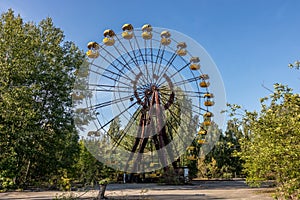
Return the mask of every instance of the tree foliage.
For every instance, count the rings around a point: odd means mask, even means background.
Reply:
[[[229,120],[227,123],[227,130],[220,134],[216,134],[219,136],[219,140],[215,144],[215,145],[202,161],[205,164],[200,164],[199,168],[200,167],[205,168],[199,170],[205,172],[200,175],[204,177],[221,178],[228,178],[239,177],[243,176],[242,171],[242,161],[239,156],[234,156],[233,153],[240,151],[240,145],[239,140],[244,137],[241,132],[238,128],[238,126],[234,120]],[[211,167],[215,165],[215,168]]]
[[[244,169],[247,174],[247,183],[254,185],[258,185],[265,180],[274,179],[278,189],[277,194],[277,198],[292,199],[300,199],[300,170],[300,142],[299,138],[300,134],[300,98],[299,94],[293,94],[291,89],[285,86],[279,84],[275,84],[274,89],[274,93],[267,97],[261,99],[261,109],[260,113],[244,111],[244,115],[241,120],[244,130],[244,135],[249,135],[241,140],[241,152],[237,153],[245,162]]]
[[[71,104],[72,104],[70,95],[75,77],[73,74],[74,70],[80,66],[84,57],[83,53],[71,42],[64,42],[64,35],[62,31],[54,26],[52,20],[49,18],[43,20],[37,25],[31,22],[24,22],[20,16],[15,16],[13,10],[1,14],[0,23],[0,132],[0,182],[10,182],[19,187],[32,181],[46,180],[53,174],[64,168],[69,168],[73,163],[74,157],[78,151],[78,136],[75,130],[72,119]]]

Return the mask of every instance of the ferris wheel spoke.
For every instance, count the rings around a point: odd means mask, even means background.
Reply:
[[[130,99],[132,96],[133,95],[128,95],[130,96],[127,96],[117,99],[109,101],[104,102],[90,106],[90,108],[98,109],[101,108],[113,105],[119,103],[123,101],[130,100]]]
[[[115,86],[116,85],[111,85],[97,84],[89,83],[86,85],[91,86],[93,86],[101,88],[115,88],[116,87],[124,89],[130,89],[128,90],[132,89],[132,87],[120,86],[121,85]]]
[[[138,56],[137,58],[136,52],[133,46],[132,45],[131,41],[128,41],[132,52],[133,52],[133,56],[134,56],[132,59],[135,64],[136,62],[136,66],[140,66]],[[140,68],[139,67],[140,72],[142,72]]]
[[[146,64],[142,51],[139,44],[138,40],[136,36],[136,34],[134,34],[134,38],[137,46],[137,49],[139,53],[141,58],[142,58],[143,63],[144,67]],[[146,76],[147,77],[143,76],[142,80],[144,80],[144,82],[150,82],[149,78],[150,77]],[[146,68],[147,70],[147,67]]]
[[[137,101],[135,102],[131,105],[126,108],[121,112],[118,114],[114,116],[116,117],[114,117],[99,128],[98,129],[97,131],[101,131],[99,130],[103,129],[113,121],[117,118],[118,118],[126,112],[136,104],[139,103]]]
[[[126,53],[126,55],[128,55],[135,65],[135,67],[137,67],[140,73],[142,73],[141,66],[140,68],[139,63],[134,50],[133,49],[132,45],[129,39],[128,41],[129,43],[134,56],[133,58],[131,54],[128,50],[123,43],[119,38],[119,37],[116,36],[116,37],[118,41],[121,45],[123,49]],[[131,67],[130,70],[134,75],[136,75],[133,71],[133,70]],[[118,54],[121,55],[123,57],[117,48],[115,46],[116,50],[120,53]],[[125,61],[127,64],[129,67],[129,63]],[[145,81],[144,83],[146,83]]]
[[[176,75],[178,74],[184,69],[192,63],[189,62],[181,68],[177,70],[171,75],[168,77],[172,78]]]
[[[147,76],[149,79],[151,84],[153,81],[153,73],[150,74],[149,69],[149,68],[150,67],[146,66],[146,69]],[[146,64],[147,66],[148,64],[148,62],[147,57],[148,59],[147,47],[145,47],[145,53],[147,53],[145,57],[146,57]],[[145,40],[145,44],[146,46],[146,42]]]
[[[128,90],[123,90],[125,91],[119,90],[115,90],[109,89],[111,90],[105,89],[93,89],[92,91],[102,92],[106,92],[119,93],[129,93]]]
[[[186,84],[197,81],[201,78],[198,77],[192,77],[194,78],[189,78],[189,79],[176,82],[172,83],[176,86],[180,86],[178,85]]]
[[[102,51],[103,50],[116,61],[127,69],[130,70],[130,68],[128,68],[126,61],[126,59],[124,64],[122,61],[121,61],[109,51],[102,47]],[[111,62],[106,58],[107,57],[102,55],[102,54],[99,55],[107,62],[112,65],[115,69],[119,71],[119,72],[124,74],[124,72],[122,70],[118,69],[118,67]]]
[[[195,91],[187,90],[183,90],[180,88],[181,89],[176,88],[178,89],[173,89],[173,92],[175,92],[177,96],[186,96],[186,94],[197,95],[197,96],[194,97],[199,97],[199,98],[203,97],[201,95],[207,94],[207,92]],[[159,90],[165,94],[169,94],[168,93],[170,90],[162,88],[162,89]]]
[[[178,54],[174,53],[173,54],[169,60],[168,61],[166,65],[165,67],[164,65],[163,71],[160,73],[158,74],[165,74],[168,70],[171,65],[175,59],[176,59],[177,55]],[[161,85],[161,83],[160,82],[163,76],[160,76],[156,83],[159,85]]]
[[[160,70],[162,66],[162,63],[165,51],[165,45],[162,50],[161,54],[160,55],[158,51],[157,57],[159,58],[159,63],[158,61],[155,65],[155,69],[157,66],[158,63],[158,66],[156,74],[160,74]]]
[[[148,57],[147,53],[148,55],[147,50],[147,44],[145,39],[144,41],[144,52],[143,56],[144,54],[144,60],[142,55],[142,58],[144,63],[146,76],[146,80],[143,81],[147,81],[145,82],[150,83],[152,78],[150,77],[149,72],[148,65],[147,67],[148,62],[147,57]],[[140,49],[140,52],[142,52],[142,49]]]
[[[169,109],[168,114],[169,112],[172,117],[172,121],[173,119],[177,125],[178,126],[182,125],[181,124],[178,119],[181,117],[179,116],[172,111],[170,110]],[[174,128],[173,126],[172,128]]]
[[[152,73],[152,78],[154,78],[154,71],[153,58],[153,52],[152,43],[152,39],[150,42],[150,53],[151,59]]]
[[[116,36],[116,37],[118,41],[121,45],[123,49],[126,53],[126,55],[128,55],[133,62],[134,62],[135,66],[139,66],[137,59],[132,57],[132,56],[123,43],[119,38],[119,37]],[[134,52],[132,48],[131,48],[133,52]],[[130,41],[129,42],[131,45]]]
[[[137,48],[139,52],[142,59],[144,66],[146,64],[144,58],[143,54],[140,47],[138,40],[136,36],[136,34],[134,34],[134,38],[136,42]]]
[[[133,126],[136,121],[139,116],[140,118],[140,114],[142,110],[143,109],[139,109],[137,113],[133,116],[133,119],[130,124],[129,122],[124,129],[124,133],[125,133],[129,130],[130,130],[132,126],[132,124]],[[113,148],[115,148],[120,145],[122,141],[126,135],[127,134],[125,134],[121,135],[118,139],[118,141],[114,144]]]
[[[141,68],[139,63],[141,63],[138,61],[143,61],[144,64],[143,56],[141,55],[139,56],[143,59],[142,60],[138,59],[138,55],[136,54],[136,50],[134,49],[131,41],[128,41],[130,46],[133,53],[134,58],[131,57],[132,61],[137,64],[136,65],[136,66],[141,74],[142,74],[142,78],[141,79],[144,84],[148,83],[148,80]],[[141,52],[140,48],[139,51],[140,52]],[[135,40],[137,40],[136,37]]]
[[[135,72],[133,70],[130,66],[128,62],[124,57],[123,54],[122,55],[118,48],[114,45],[115,50],[117,51],[119,55],[125,63],[124,65],[123,63],[123,66],[136,76]]]
[[[113,139],[114,144],[113,142],[112,150],[114,151],[116,148],[117,147],[121,145],[121,142],[123,138],[126,134],[126,132],[128,129],[126,131],[126,127],[122,132],[124,133],[117,135],[117,137],[114,136],[108,133],[108,131],[104,131]],[[111,120],[108,122],[112,122],[121,116],[122,114],[119,117],[119,115],[115,117]],[[134,122],[130,123],[130,126],[134,125],[133,124],[133,123]],[[127,146],[123,146],[125,149],[126,147],[129,148]],[[127,125],[128,127],[129,122]]]
[[[144,48],[145,62],[146,66],[148,63],[148,58],[147,60],[148,55],[147,50],[147,43],[145,39],[144,42]]]
[[[126,82],[120,81],[120,80],[107,75],[103,73],[101,73],[97,71],[90,69],[90,72],[92,72],[96,74],[100,75],[106,78],[114,81],[115,82],[122,83],[120,84],[126,85],[130,87],[132,86],[128,83],[124,83]],[[113,72],[112,74],[116,75],[117,77],[120,76],[120,75]],[[109,73],[111,73],[110,71]]]
[[[134,122],[128,122],[127,126],[123,129],[122,134],[118,135],[118,137],[116,138],[114,138],[114,142],[112,148],[114,150],[120,146],[121,145],[122,145],[122,140],[125,138],[126,134],[126,132],[130,129],[128,128],[127,128],[130,123],[130,126],[129,127],[131,128],[133,124],[134,126]],[[129,150],[130,150],[128,146],[123,146],[125,148]]]
[[[119,69],[115,66],[114,65],[115,70],[116,68],[120,73],[115,72],[106,68],[100,66],[96,64],[92,63],[91,65],[95,66],[96,67],[105,71],[106,72],[108,72],[112,74],[118,76],[116,77],[121,77],[130,81],[132,81],[132,79],[121,70]],[[100,75],[100,73],[95,71],[96,70],[91,70],[93,69],[89,70]],[[123,76],[120,75],[123,74]]]
[[[193,107],[193,106],[198,109],[200,110],[198,111],[196,111],[192,109],[189,108],[189,107],[182,105],[172,104],[174,107],[178,109],[182,109],[182,108],[188,111],[189,112],[191,112],[197,115],[203,115],[200,111],[201,110],[206,111],[208,110],[204,109],[203,108],[192,103],[191,102],[191,107]],[[162,96],[161,98],[166,102],[167,100],[166,98]],[[177,101],[181,101],[179,100],[178,99],[178,98],[175,97],[175,99],[177,99]],[[168,109],[169,111],[172,109]],[[187,114],[186,116],[188,116]]]
[[[200,112],[201,111],[197,112],[192,109],[187,108],[189,107],[181,106],[182,108],[187,109],[190,111],[191,111],[196,114],[199,115],[204,115]],[[202,107],[192,103],[191,106],[203,111],[207,111],[206,112],[209,110],[202,108]]]
[[[159,57],[159,56],[161,49],[161,45],[160,43],[157,53],[156,57],[155,55],[156,59],[154,63],[153,72],[154,75],[156,73],[156,69]]]
[[[185,93],[191,93],[189,94],[188,95],[188,97],[192,97],[201,98],[200,93],[191,91],[185,91]],[[184,97],[187,96],[187,94],[185,94],[177,93],[176,96],[180,96]],[[164,95],[169,95],[169,93],[167,92],[162,91],[160,92]],[[177,90],[173,91],[176,92],[176,91]]]
[[[130,66],[128,62],[121,53],[118,48],[114,45],[115,50],[116,50],[122,59],[122,60],[127,64],[123,66],[127,68],[125,69],[127,69],[133,74],[136,76],[137,75],[134,71]],[[118,40],[122,47],[124,47],[124,49],[127,54],[132,59],[131,55],[130,54],[125,47],[122,42],[118,39]],[[140,70],[138,71],[142,72],[140,68],[140,66],[135,63],[135,66]]]

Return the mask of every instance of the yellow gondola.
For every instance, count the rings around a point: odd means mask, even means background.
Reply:
[[[115,41],[113,37],[115,36],[115,34],[113,30],[109,29],[108,29],[106,30],[105,30],[103,34],[105,38],[103,39],[103,43],[108,46],[110,46],[114,45]]]
[[[197,142],[199,143],[197,144],[205,144],[207,142],[203,139],[199,139]]]
[[[200,75],[200,78],[203,80],[208,80],[209,79],[209,75],[207,74],[204,74]]]
[[[177,48],[178,50],[176,52],[177,55],[181,56],[185,56],[187,54],[187,50],[185,49],[187,46],[185,42],[180,42],[177,44]]]
[[[99,52],[97,51],[91,50],[91,49],[87,51],[86,54],[89,58],[93,58],[94,59],[99,57]]]
[[[191,57],[190,62],[193,63],[199,63],[200,61],[199,57]]]
[[[113,30],[109,29],[105,30],[103,33],[104,37],[114,37],[115,36],[115,32]]]
[[[203,122],[203,125],[206,126],[210,126],[211,125],[211,121],[207,120]]]
[[[128,40],[133,38],[133,32],[124,31],[123,33],[122,31],[122,36],[123,38]]]
[[[90,49],[93,49],[98,50],[100,47],[98,43],[93,41],[94,42],[89,42],[87,46],[89,50]]]
[[[214,98],[214,95],[211,93],[207,93],[203,95],[205,96],[203,97],[208,98]]]
[[[185,56],[187,53],[186,49],[180,49],[176,51],[177,55],[181,56]]]
[[[93,43],[95,42],[89,42],[87,46],[89,50],[90,49],[93,47]]]
[[[205,81],[201,81],[203,82],[199,82],[201,83],[198,85],[201,85],[199,86],[204,88],[209,87],[210,83]]]
[[[133,26],[130,24],[124,24],[122,28],[123,32],[122,33],[122,37],[125,39],[132,39],[134,34],[133,33]]]
[[[200,69],[200,65],[195,63],[194,63],[190,65],[190,69],[193,70],[199,70]]]
[[[214,102],[209,100],[207,101],[205,101],[204,104],[206,106],[213,106],[214,104]]]
[[[115,41],[114,39],[109,37],[105,37],[103,40],[103,43],[108,46],[110,46],[114,45]]]
[[[143,31],[142,35],[143,39],[148,40],[152,38],[152,32],[151,34],[152,28],[150,24],[145,24],[144,26],[143,24],[142,31]]]
[[[143,39],[148,40],[152,38],[152,34],[153,33],[149,32],[146,31],[142,33],[142,35]]]
[[[187,46],[185,42],[180,42],[177,44],[177,48],[180,49],[185,49]]]
[[[161,33],[161,37],[164,38],[169,38],[171,35],[169,31],[162,31]]]
[[[213,117],[213,113],[209,112],[207,112],[203,114],[203,118],[204,117],[208,118]]]
[[[208,132],[204,129],[198,131],[198,135],[206,135],[207,133]]]
[[[161,44],[165,46],[169,45],[171,43],[171,39],[169,38],[171,35],[169,31],[162,31],[161,34]]]
[[[133,26],[130,24],[125,24],[122,26],[122,30],[125,31],[132,31],[133,30]]]
[[[169,45],[171,43],[171,39],[169,38],[162,38],[161,40],[161,44],[165,46]]]
[[[146,24],[142,26],[142,31],[151,32],[152,30],[152,26],[150,24]]]

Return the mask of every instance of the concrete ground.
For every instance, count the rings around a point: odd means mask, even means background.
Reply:
[[[271,195],[274,189],[268,188],[250,188],[241,180],[236,180],[234,181],[194,181],[192,185],[160,185],[152,183],[148,184],[111,184],[107,186],[105,195],[108,199],[119,200],[119,199],[126,200],[172,200],[195,200],[193,199],[202,200],[226,200],[224,199],[233,200],[248,200],[252,199],[259,200],[272,200]],[[98,192],[97,190],[91,190],[87,192],[78,192],[64,193],[57,191],[51,191],[31,192],[27,191],[19,192],[12,192],[0,193],[0,200],[43,200],[62,199],[65,197],[72,197],[75,199],[92,199],[97,196]]]

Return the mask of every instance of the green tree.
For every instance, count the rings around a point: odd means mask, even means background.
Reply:
[[[121,122],[119,117],[115,117],[113,121],[111,123],[108,132],[107,130],[107,134],[115,141],[118,139],[116,138],[119,138],[121,134],[121,129],[120,131],[121,126]]]
[[[94,184],[101,179],[101,171],[104,167],[102,163],[97,160],[91,153],[91,152],[87,150],[84,143],[88,143],[91,141],[84,141],[82,140],[79,142],[80,146],[80,153],[78,159],[76,163],[77,175],[77,180],[85,184],[92,185]]]
[[[1,73],[0,78],[0,176],[2,180],[9,180],[19,187],[27,183],[34,181],[46,180],[63,169],[71,167],[74,161],[74,157],[78,151],[78,137],[72,119],[71,105],[72,103],[71,98],[72,86],[75,79],[73,73],[82,63],[84,55],[72,42],[64,42],[64,35],[62,31],[54,26],[52,20],[49,18],[43,20],[37,25],[31,22],[24,22],[20,16],[15,16],[13,10],[7,12],[2,14],[0,20],[0,69]]]
[[[243,138],[242,132],[238,127],[234,120],[229,120],[227,123],[227,129],[224,133],[220,134],[220,136],[218,141],[213,148],[206,157],[205,160],[206,163],[210,165],[214,158],[217,165],[218,170],[216,170],[219,172],[214,174],[218,177],[231,178],[231,177],[240,176],[242,175],[242,161],[238,156],[234,156],[233,153],[236,152],[240,152],[240,148],[239,139]]]
[[[299,199],[300,197],[300,139],[300,98],[299,94],[293,94],[291,89],[285,86],[276,83],[274,87],[275,88],[274,93],[267,97],[261,99],[261,109],[260,113],[244,111],[244,115],[241,121],[243,125],[243,134],[249,136],[241,139],[241,152],[237,153],[245,162],[244,169],[247,174],[247,183],[254,185],[259,185],[263,180],[274,179],[277,187],[277,197],[287,199]]]

